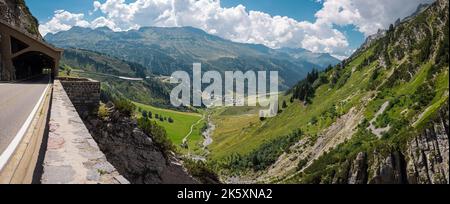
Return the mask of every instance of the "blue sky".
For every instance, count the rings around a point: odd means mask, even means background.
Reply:
[[[147,2],[151,6],[132,5],[136,0],[99,0],[94,11],[94,0],[25,0],[33,15],[39,19],[41,34],[53,33],[68,29],[73,26],[94,27],[107,26],[117,31],[121,31],[143,26],[194,26],[224,38],[239,42],[258,43],[275,48],[288,46],[305,48],[317,52],[327,52],[341,58],[350,55],[353,50],[359,47],[367,35],[372,34],[379,28],[386,27],[397,18],[402,18],[413,12],[419,3],[432,1],[430,0],[398,0],[394,1],[388,0],[294,0],[221,0],[220,5],[214,4],[215,0],[199,0],[204,3],[196,6],[193,0],[177,0],[175,5],[168,0],[165,5],[157,4],[155,0],[137,0],[143,2]],[[378,12],[360,12],[368,9],[379,9],[382,16],[376,16]],[[287,18],[277,18],[273,16],[289,17]],[[253,14],[249,11],[259,11]],[[258,15],[262,13],[270,16]],[[204,15],[197,17],[199,13]],[[238,6],[243,5],[246,9]],[[376,2],[371,4],[366,2]],[[54,12],[59,10],[59,14]]]
[[[262,11],[274,15],[288,16],[300,20],[307,20],[314,21],[314,15],[323,5],[313,0],[222,0],[221,2],[224,7],[233,7],[242,4],[251,10]],[[88,11],[93,9],[93,1],[87,0],[25,0],[32,12],[40,21],[44,22],[50,19],[53,15],[55,10],[68,10],[74,13],[79,13]],[[124,2],[134,2],[131,0],[127,0]]]

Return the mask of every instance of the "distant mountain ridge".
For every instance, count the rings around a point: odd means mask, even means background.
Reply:
[[[277,49],[277,51],[285,53],[298,60],[302,61],[306,61],[312,64],[315,64],[320,66],[321,67],[326,67],[329,65],[333,65],[331,66],[338,64],[340,61],[328,53],[315,53],[305,49],[301,48],[279,48],[281,49]]]
[[[123,97],[138,102],[154,105],[160,107],[170,107],[169,96],[169,89],[168,85],[163,83],[155,76],[148,72],[146,68],[136,63],[129,62],[122,60],[97,52],[80,49],[69,49],[65,49],[61,62],[62,66],[61,71],[64,72],[71,72],[79,76],[91,78],[102,82],[102,92],[110,96]],[[140,78],[143,80],[126,80],[126,78]]]
[[[175,27],[171,28],[153,27],[143,27],[137,30],[132,30],[125,32],[115,32],[105,27],[95,29],[74,27],[69,30],[45,36],[46,41],[60,47],[67,48],[78,48],[91,50],[110,55],[118,58],[137,63],[148,68],[151,73],[168,75],[177,70],[191,71],[193,62],[201,62],[204,71],[213,70],[222,71],[236,71],[261,70],[280,71],[281,88],[288,88],[306,76],[308,72],[315,68],[320,70],[328,66],[336,64],[340,61],[327,54],[318,54],[302,49],[272,49],[262,45],[238,43],[223,39],[196,28],[190,27]]]

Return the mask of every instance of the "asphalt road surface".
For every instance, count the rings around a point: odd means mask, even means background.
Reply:
[[[38,102],[48,84],[49,80],[48,75],[25,81],[14,83],[0,83],[0,155],[2,154],[17,134],[31,113],[33,109]]]

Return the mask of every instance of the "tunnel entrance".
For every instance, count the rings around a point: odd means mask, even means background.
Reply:
[[[13,59],[13,63],[15,70],[15,78],[18,79],[23,79],[31,77],[42,74],[47,74],[49,69],[54,67],[55,63],[54,59],[40,52],[34,51],[30,52],[27,52],[18,56]]]
[[[12,26],[0,20],[0,81],[8,81],[24,79],[43,73],[48,73],[52,75],[52,77],[57,77],[59,68],[59,61],[63,52],[63,50],[52,46],[46,43],[41,39],[31,36]]]

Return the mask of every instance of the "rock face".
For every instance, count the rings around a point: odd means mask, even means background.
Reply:
[[[159,148],[155,144],[150,137],[137,128],[137,122],[115,110],[111,106],[110,116],[106,119],[101,119],[95,116],[87,116],[84,121],[86,125],[104,153],[109,161],[113,164],[118,171],[132,183],[137,184],[194,184],[199,182],[191,177],[181,165],[179,161],[173,156],[165,156]]]
[[[408,143],[408,148],[406,152],[406,156],[408,160],[406,168],[407,172],[406,173],[407,179],[409,183],[418,184],[436,184],[449,183],[449,113],[448,104],[446,104],[444,108],[439,113],[439,117],[435,120],[418,136]]]
[[[367,154],[363,152],[362,152],[357,155],[357,156],[351,167],[348,181],[349,184],[363,184],[367,182]]]
[[[38,27],[38,23],[37,19],[33,16],[26,5],[24,0],[0,0],[0,20],[20,29],[24,32],[29,34],[35,38],[42,39],[42,37],[39,32]]]
[[[34,37],[38,39],[43,39],[39,32],[38,27],[38,22],[34,16],[30,12],[28,8],[25,4],[24,0],[0,0],[0,21],[11,25],[21,30],[25,33],[27,33]],[[0,78],[1,78],[3,62],[2,61],[2,53],[0,53]],[[0,43],[2,39],[2,37],[0,34]]]
[[[358,154],[350,169],[347,183],[354,184],[370,183],[371,184],[403,184],[407,183],[412,184],[449,184],[449,108],[447,102],[438,113],[434,120],[430,121],[427,126],[408,142],[404,150],[393,151],[386,156],[380,153],[374,152],[369,161],[367,158],[367,154],[362,152]],[[370,175],[368,181],[366,181],[367,175]]]
[[[368,182],[371,184],[400,184],[405,183],[404,157],[401,153],[396,151],[397,152],[390,153],[386,158],[377,153],[374,152],[373,163],[370,168],[370,172],[372,172],[372,175]]]

